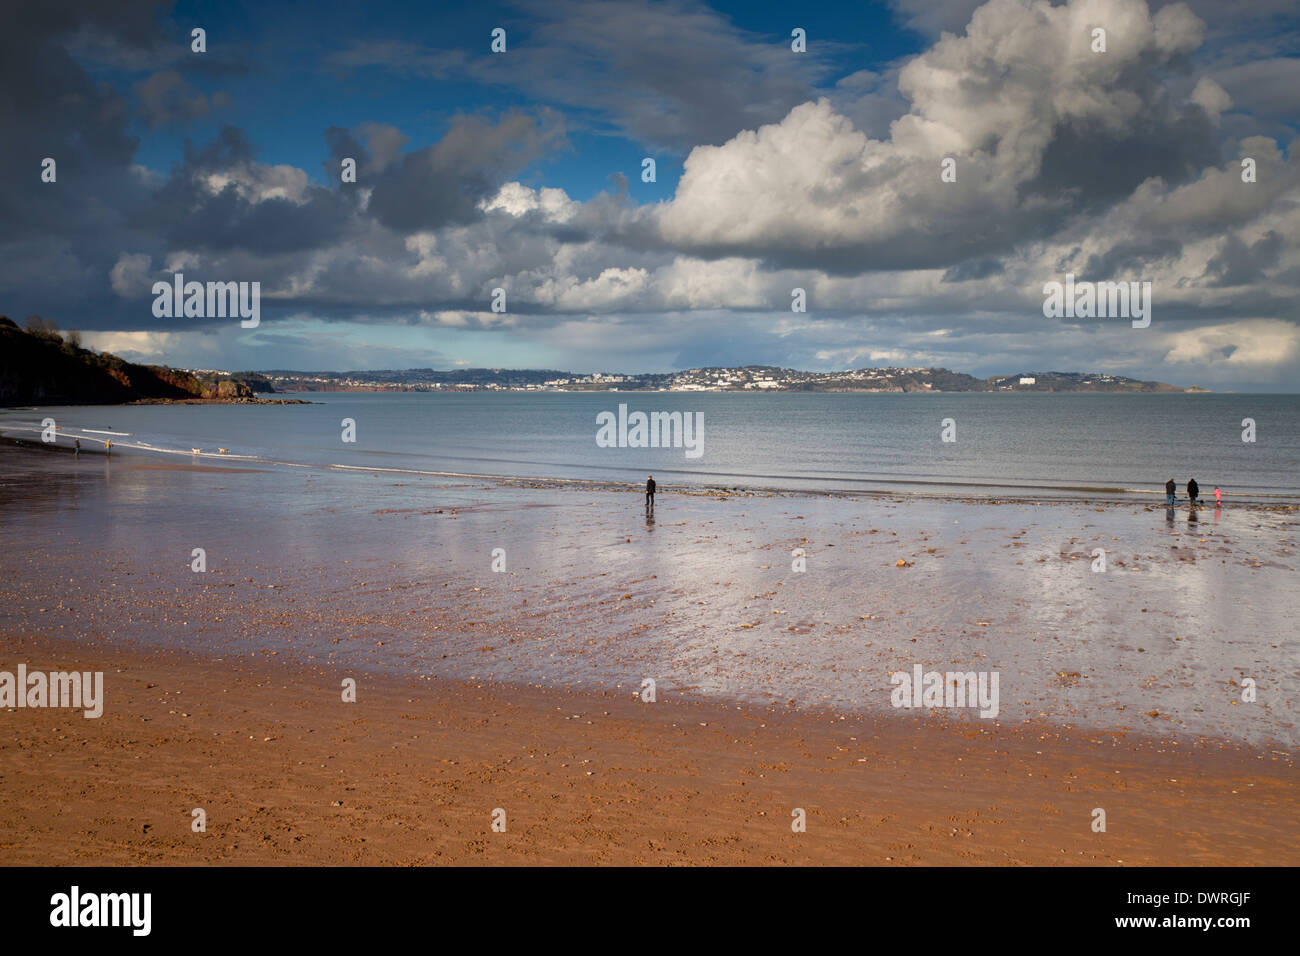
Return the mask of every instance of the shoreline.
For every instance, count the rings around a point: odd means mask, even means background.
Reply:
[[[1097,486],[1007,485],[980,482],[886,479],[861,479],[865,484],[957,488],[1002,488],[1006,491],[987,494],[911,491],[900,488],[801,488],[756,485],[734,486],[716,481],[680,483],[659,482],[665,494],[727,498],[736,497],[833,498],[847,500],[943,501],[987,505],[1084,505],[1165,507],[1163,490]],[[396,468],[387,466],[283,461],[259,456],[198,453],[118,442],[118,460],[131,460],[132,454],[211,459],[276,468],[303,469],[327,472],[454,479],[493,482],[503,487],[550,488],[612,492],[643,492],[642,482],[591,478],[512,475]],[[1224,492],[1223,500],[1236,508],[1281,513],[1300,513],[1300,494],[1265,496],[1256,494]],[[31,451],[75,453],[73,446],[42,442],[0,434],[0,446]],[[1212,496],[1197,503],[1198,510],[1212,511],[1215,506]],[[60,433],[60,437],[75,437],[85,441],[104,441],[93,437]],[[107,457],[104,450],[82,448],[79,452]],[[1190,507],[1181,492],[1174,507],[1180,509]],[[196,404],[230,404],[200,400]],[[1277,498],[1296,498],[1295,505]],[[165,460],[157,468],[176,467],[168,464]],[[160,404],[192,404],[188,402],[164,402]],[[756,476],[737,475],[729,477],[748,478]],[[1062,494],[1032,494],[1036,491]],[[797,478],[804,482],[818,479]]]
[[[8,865],[547,864],[666,865],[1294,865],[1300,858],[1294,823],[1299,805],[1292,760],[1224,745],[1188,746],[1131,735],[1039,727],[976,729],[688,700],[517,687],[485,681],[411,681],[357,673],[357,703],[343,703],[338,688],[345,671],[229,655],[213,658],[181,650],[155,651],[4,634],[7,665],[105,671],[105,716],[88,721],[77,712],[28,709],[6,714],[12,730],[0,739],[0,862]],[[791,832],[793,809],[806,810],[807,832]],[[191,831],[191,810],[206,813],[206,833]],[[491,814],[506,810],[507,832],[492,832]],[[1107,832],[1093,832],[1094,809],[1106,810]]]

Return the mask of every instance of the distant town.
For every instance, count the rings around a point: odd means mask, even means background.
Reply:
[[[188,370],[198,375],[241,380],[258,392],[391,391],[550,391],[801,392],[1155,392],[1174,393],[1207,391],[1196,386],[1184,387],[1100,373],[1056,372],[1025,372],[982,379],[941,368],[867,368],[837,372],[814,372],[767,366],[706,367],[671,373],[620,374],[604,373],[582,374],[552,370],[470,369],[445,370],[424,369],[323,372],[280,371],[240,372],[206,369]]]

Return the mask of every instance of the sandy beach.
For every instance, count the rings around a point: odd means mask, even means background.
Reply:
[[[111,705],[98,721],[65,711],[24,711],[0,740],[0,858],[7,864],[735,864],[998,865],[1295,864],[1300,857],[1293,821],[1299,808],[1291,759],[1247,749],[1168,744],[1125,734],[1081,734],[1032,724],[993,731],[661,698],[651,705],[627,695],[602,695],[446,681],[412,682],[359,674],[357,703],[342,703],[334,672],[258,659],[211,659],[181,652],[128,652],[5,635],[6,649],[39,665],[103,669]],[[1107,833],[1089,829],[1096,806],[1108,811]],[[807,831],[790,832],[795,808],[807,813]],[[190,829],[195,807],[206,812],[206,833]],[[506,832],[492,832],[492,812],[505,809]]]
[[[0,616],[4,666],[105,672],[105,715],[93,720],[67,710],[10,709],[0,749],[0,861],[11,863],[400,863],[1283,864],[1300,860],[1294,761],[1297,671],[1280,648],[1293,615],[1296,518],[1289,508],[1166,510],[1139,503],[984,501],[733,493],[663,494],[652,522],[632,491],[330,473],[100,460],[6,448],[0,523],[6,597]],[[917,666],[1001,673],[1001,713],[988,721],[967,710],[903,711],[890,706],[890,674]],[[1108,551],[1108,571],[1091,572],[1094,545]],[[1260,686],[1257,702],[1240,701],[1245,676]],[[345,677],[358,680],[357,702],[341,701]],[[194,807],[207,813],[207,833],[190,831]],[[795,808],[806,810],[807,833],[790,831]],[[637,697],[647,677],[657,682],[655,703]],[[506,832],[491,831],[493,809],[506,810]],[[205,549],[206,571],[191,570],[193,548]],[[1095,808],[1106,810],[1107,832],[1092,831]],[[808,570],[793,571],[793,551],[803,550]]]

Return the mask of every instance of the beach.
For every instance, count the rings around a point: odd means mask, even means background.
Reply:
[[[98,721],[61,711],[26,711],[20,733],[11,727],[0,742],[0,856],[7,865],[545,864],[674,865],[1294,865],[1300,857],[1295,831],[1294,765],[1289,758],[1237,748],[1162,742],[1128,734],[1083,734],[1032,724],[993,731],[970,727],[908,726],[861,717],[665,699],[649,705],[630,696],[508,687],[499,684],[361,677],[356,704],[342,703],[333,671],[253,658],[215,660],[178,651],[133,652],[6,636],[6,647],[38,664],[104,669],[112,705]],[[1108,811],[1107,832],[1090,830],[1096,806]],[[795,809],[806,811],[806,832],[790,831]],[[205,832],[193,832],[194,808],[205,811]],[[491,829],[495,810],[505,810],[505,832]]]
[[[0,751],[6,862],[639,863],[1096,864],[1295,863],[1294,752],[1300,674],[1284,648],[1295,617],[1296,515],[1291,507],[1164,508],[1145,502],[786,493],[663,485],[651,519],[636,487],[428,476],[71,454],[11,445],[0,447],[4,665],[105,672],[104,716],[59,710],[13,709]],[[974,708],[895,708],[890,675],[921,670],[994,672],[1001,678],[997,716],[982,719]],[[190,833],[192,808],[206,809],[208,833]],[[807,832],[790,831],[795,808],[807,811]],[[357,680],[357,702],[341,701],[344,679]],[[507,832],[491,831],[493,809],[506,810]],[[1095,808],[1106,810],[1107,831],[1093,832]],[[1258,687],[1256,700],[1242,701],[1247,677]]]

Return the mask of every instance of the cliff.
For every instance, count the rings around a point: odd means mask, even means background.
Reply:
[[[24,331],[6,316],[0,316],[0,405],[118,404],[136,401],[163,401],[208,400],[237,402],[255,400],[253,389],[243,380],[211,377],[203,379],[192,373],[163,366],[136,365],[109,353],[94,353],[66,340],[50,327]]]

